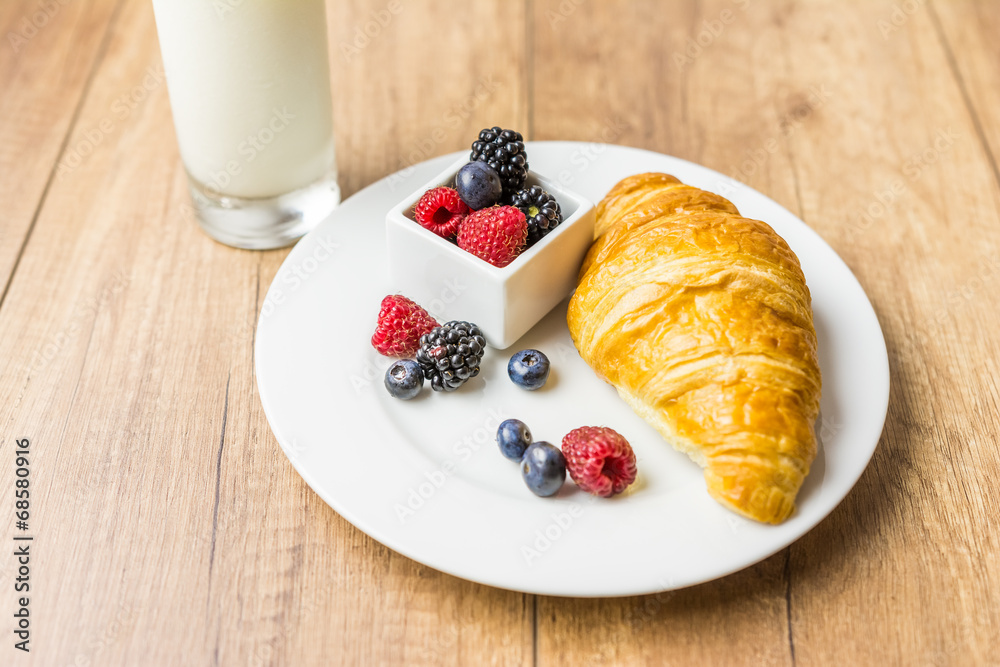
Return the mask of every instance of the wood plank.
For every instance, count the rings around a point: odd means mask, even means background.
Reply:
[[[948,66],[947,56],[925,11],[909,16],[905,32],[884,40],[877,25],[892,15],[894,3],[751,3],[723,0],[664,7],[659,3],[535,3],[534,138],[609,139],[678,155],[734,175],[798,213],[840,252],[866,288],[880,317],[890,351],[893,387],[887,426],[872,465],[846,501],[824,522],[788,550],[743,573],[678,594],[661,604],[645,598],[581,603],[558,599],[539,599],[539,664],[572,663],[607,654],[622,664],[899,663],[970,664],[986,662],[997,641],[997,574],[982,565],[997,559],[997,492],[983,481],[998,471],[995,381],[996,343],[997,314],[985,295],[999,272],[989,269],[999,243],[996,182]]]
[[[1000,573],[982,565],[998,559],[997,517],[1000,494],[988,481],[1000,471],[1000,459],[993,444],[998,440],[996,376],[983,370],[997,366],[998,350],[993,334],[999,315],[988,294],[1000,268],[1000,228],[997,181],[971,118],[930,11],[912,11],[898,33],[881,29],[897,10],[895,3],[866,4],[835,34],[822,28],[840,14],[835,4],[796,14],[786,33],[801,36],[802,45],[792,62],[794,72],[826,71],[846,94],[829,105],[829,112],[794,137],[805,219],[815,222],[865,285],[879,315],[889,349],[893,386],[886,429],[872,466],[843,506],[793,553],[794,615],[798,656],[820,665],[833,659],[862,664],[894,659],[929,664],[986,664],[995,660],[1000,628]],[[882,641],[843,641],[848,629],[861,629]]]
[[[683,157],[729,173],[737,171],[749,153],[782,138],[776,119],[793,82],[762,82],[751,70],[772,65],[750,60],[754,40],[769,40],[775,31],[751,22],[735,2],[675,3],[667,11],[661,3],[563,3],[554,1],[535,3],[535,139],[562,138],[633,145]],[[581,602],[556,598],[540,598],[538,618],[538,664],[671,664],[791,664],[793,660],[788,640],[786,562],[785,552],[724,580],[677,592],[650,596]],[[782,147],[748,169],[743,179],[795,211],[795,186],[787,150]],[[706,48],[695,41],[706,20],[725,28]],[[586,115],[573,112],[583,105],[591,107]],[[726,104],[723,99],[744,100],[744,104]]]
[[[118,1],[79,2],[22,0],[9,0],[0,4],[0,35],[4,36],[0,49],[0,158],[0,200],[4,205],[0,221],[0,303],[47,186],[55,174],[56,163],[87,86],[89,76],[101,57],[102,42]]]
[[[468,39],[481,26],[509,22],[512,26],[524,22],[523,5],[500,1],[470,3],[461,14],[444,0],[425,0],[394,5],[374,1],[328,3],[335,119],[341,185],[346,196],[377,179],[431,157],[467,147],[480,128],[499,123],[523,124],[527,116],[523,34],[498,31]],[[275,664],[329,664],[332,655],[347,664],[466,665],[528,665],[532,658],[533,611],[529,597],[465,582],[415,563],[387,549],[355,530],[307,489],[311,514],[331,517],[323,525],[310,520],[308,543],[315,543],[324,555],[308,575],[312,587],[331,587],[328,566],[336,564],[338,589],[331,591],[310,617],[303,619],[297,640],[286,642],[276,654]],[[260,302],[279,267],[272,252],[261,255]],[[290,470],[260,413],[256,422],[282,464]],[[256,388],[252,388],[254,410],[259,410]],[[435,18],[448,15],[452,18],[444,23]]]
[[[13,282],[0,323],[0,357],[10,361],[0,393],[3,444],[30,437],[37,454],[32,466],[40,586],[31,603],[37,622],[32,656],[10,656],[13,664],[498,664],[527,664],[532,658],[532,608],[522,595],[475,585],[427,569],[382,547],[347,524],[310,491],[278,449],[259,407],[252,368],[252,333],[259,304],[286,251],[253,254],[212,243],[185,214],[187,197],[172,131],[165,87],[158,81],[85,161],[53,185]],[[335,50],[331,55],[339,94],[336,105],[342,183],[347,194],[402,164],[426,136],[437,137],[420,159],[466,144],[471,127],[524,119],[523,44],[504,35],[444,46],[438,24],[444,2],[408,7],[351,64]],[[71,138],[72,146],[103,120],[114,101],[135,88],[160,65],[149,3],[126,3]],[[382,3],[330,3],[334,45],[352,35]],[[454,28],[454,38],[482,22],[524,18],[499,2],[477,4]],[[501,82],[500,90],[469,103],[491,73]],[[454,63],[456,52],[462,61],[503,64],[496,73]],[[0,484],[12,484],[10,466],[0,469]],[[5,540],[15,528],[5,521]]]

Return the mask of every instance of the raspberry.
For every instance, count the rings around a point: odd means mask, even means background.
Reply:
[[[376,328],[371,341],[374,348],[380,353],[387,356],[411,356],[419,349],[421,337],[439,325],[424,309],[411,300],[401,295],[389,295],[382,300]]]
[[[469,213],[469,208],[461,199],[455,189],[447,187],[439,187],[426,191],[415,207],[415,217],[417,222],[425,228],[446,239],[454,238],[460,225]]]
[[[573,430],[563,438],[562,449],[567,461],[567,467],[571,477],[582,490],[598,496],[609,497],[620,493],[636,479],[636,460],[633,450],[625,438],[612,429],[605,427],[589,427],[585,426]]]
[[[474,212],[468,216],[459,228],[457,243],[459,247],[498,267],[504,267],[511,263],[523,250],[527,236],[527,224],[525,215],[513,206],[495,206]]]

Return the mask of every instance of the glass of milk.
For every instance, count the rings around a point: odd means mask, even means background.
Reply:
[[[191,195],[200,224],[216,240],[235,247],[258,249],[285,246],[306,233],[331,212],[340,200],[335,160],[330,80],[324,0],[152,0],[181,157],[189,177]]]

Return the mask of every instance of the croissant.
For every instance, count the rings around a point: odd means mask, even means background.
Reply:
[[[568,311],[569,331],[583,359],[619,392],[620,396],[668,441],[702,467],[709,494],[720,503],[743,516],[762,522],[778,524],[794,513],[796,495],[817,452],[813,426],[819,410],[821,380],[809,293],[798,259],[783,239],[766,223],[741,217],[736,207],[725,198],[684,184],[669,174],[649,173],[628,177],[617,184],[598,205],[594,243],[587,254]]]

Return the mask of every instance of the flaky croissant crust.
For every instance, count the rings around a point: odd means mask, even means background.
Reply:
[[[723,197],[689,186],[666,174],[646,173],[620,181],[597,206],[596,240],[586,257],[567,316],[571,335],[584,360],[616,389],[627,403],[676,447],[702,466],[709,493],[719,502],[744,516],[763,522],[782,523],[794,510],[794,501],[817,451],[813,425],[818,413],[821,383],[809,293],[797,257],[767,223],[741,217],[735,206]]]

